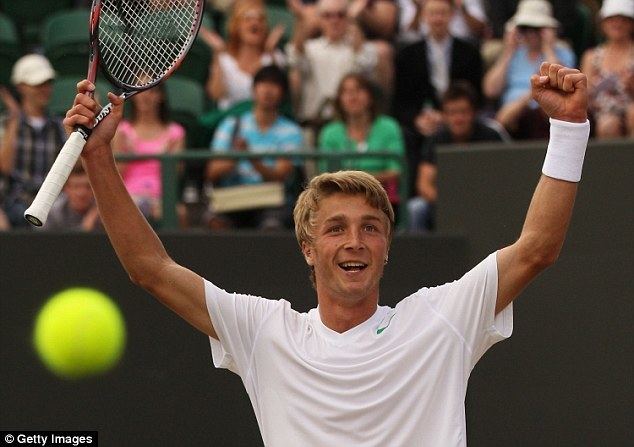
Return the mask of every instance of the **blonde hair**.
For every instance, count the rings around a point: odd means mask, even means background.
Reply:
[[[261,0],[237,0],[232,7],[227,26],[227,47],[228,51],[231,55],[236,56],[238,52],[239,48],[242,43],[240,37],[240,25],[243,15],[250,10],[255,9],[261,10],[264,15],[268,31],[268,20],[266,14],[265,3]],[[264,50],[265,40],[261,44],[263,52]]]
[[[385,190],[381,184],[374,176],[362,171],[337,171],[339,172],[325,173],[314,177],[308,184],[306,188],[298,198],[293,213],[296,237],[301,249],[304,244],[312,244],[314,239],[312,231],[315,225],[315,215],[318,210],[320,201],[337,193],[353,195],[364,195],[368,204],[384,213],[388,221],[388,241],[391,240],[395,223],[395,215]]]

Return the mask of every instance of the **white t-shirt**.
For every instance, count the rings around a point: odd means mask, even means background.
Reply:
[[[427,26],[421,21],[418,28],[413,30],[409,28],[416,14],[416,8],[413,0],[398,0],[400,14],[399,21],[399,41],[406,43],[415,42],[427,34]],[[464,13],[460,10],[456,10],[453,15],[449,24],[449,31],[452,36],[471,41],[478,41],[480,37],[473,34],[467,23]],[[488,21],[482,0],[464,0],[465,7],[471,16],[484,23],[488,23]]]
[[[489,347],[512,333],[512,304],[494,317],[497,288],[497,264],[494,252],[459,280],[438,287],[421,289],[403,300],[394,308],[381,305],[370,319],[341,334],[329,329],[320,321],[318,308],[304,314],[293,311],[286,300],[274,301],[252,296],[228,293],[205,281],[207,304],[219,341],[210,337],[214,366],[229,369],[241,377],[251,400],[265,446],[466,446],[466,428],[464,402],[468,378],[474,365]]]
[[[240,68],[236,59],[230,53],[224,52],[219,55],[219,62],[226,88],[226,95],[218,100],[218,109],[225,110],[239,102],[251,99],[252,93],[253,75],[244,71]],[[261,58],[261,67],[274,64],[284,68],[286,64],[285,56],[280,50],[276,50],[272,55],[268,53],[263,54]]]
[[[377,46],[370,42],[365,42],[359,50],[355,52],[351,43],[346,39],[334,43],[323,36],[307,40],[304,44],[304,54],[299,53],[292,43],[287,44],[286,49],[288,56],[289,67],[300,70],[302,80],[301,99],[297,116],[300,120],[317,118],[318,114],[328,100],[334,100],[341,79],[350,72],[360,73],[372,78],[375,72],[378,61]],[[332,107],[326,108],[323,118],[332,117]]]

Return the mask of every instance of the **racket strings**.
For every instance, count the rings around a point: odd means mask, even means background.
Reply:
[[[181,58],[195,36],[196,25],[201,9],[199,4],[201,0],[103,0],[101,8],[99,30],[99,47],[102,64],[116,81],[133,88],[140,88],[152,84],[162,78]]]

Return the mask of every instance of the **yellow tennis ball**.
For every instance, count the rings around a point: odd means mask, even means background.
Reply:
[[[50,298],[38,313],[35,325],[33,338],[36,351],[47,368],[60,377],[69,378],[81,378],[105,372],[115,365],[123,353],[126,335],[124,319],[116,304],[106,295],[94,289],[88,288],[69,288],[58,293]]]

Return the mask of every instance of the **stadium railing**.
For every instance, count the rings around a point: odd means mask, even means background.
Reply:
[[[204,149],[200,150],[188,150],[175,154],[138,155],[134,154],[117,154],[117,161],[158,160],[161,164],[161,170],[163,190],[162,201],[162,218],[159,224],[160,230],[173,230],[178,228],[178,221],[176,211],[176,206],[179,201],[179,179],[178,166],[180,162],[198,162],[216,159],[235,159],[280,158],[280,152],[245,153],[239,152],[232,152],[219,154]],[[401,171],[399,185],[399,196],[401,200],[399,208],[398,228],[405,228],[407,219],[407,208],[405,202],[407,197],[408,173],[406,156],[391,152],[355,153],[322,153],[315,151],[293,151],[283,153],[284,158],[289,158],[295,160],[347,160],[357,158],[372,158],[395,159],[400,163]]]

